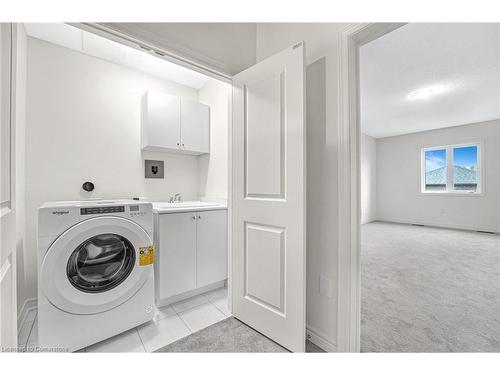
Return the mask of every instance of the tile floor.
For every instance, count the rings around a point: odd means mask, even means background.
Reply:
[[[182,338],[231,316],[228,309],[227,288],[223,287],[171,305],[156,309],[154,317],[152,321],[81,350],[80,352],[152,352]],[[36,311],[32,310],[29,314],[19,333],[19,346],[26,348],[36,347],[38,343]]]

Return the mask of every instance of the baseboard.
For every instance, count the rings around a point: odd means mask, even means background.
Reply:
[[[320,333],[315,329],[308,325],[306,328],[306,336],[308,340],[322,349],[327,352],[337,352],[336,343],[332,339]]]
[[[400,224],[414,224],[426,226],[439,228],[460,230],[471,231],[479,231],[492,232],[500,235],[500,228],[486,227],[477,227],[449,224],[436,223],[425,221],[419,221],[417,220],[413,221],[405,219],[401,219],[389,218],[377,218],[376,221]]]
[[[369,218],[361,219],[361,225],[370,223],[378,220],[377,218],[371,217]]]
[[[226,279],[221,281],[193,290],[161,300],[156,299],[155,302],[157,307],[162,307],[196,296],[225,286]]]
[[[25,300],[25,301],[18,315],[17,322],[18,320],[18,334],[26,319],[29,312],[37,309],[37,298],[32,298]]]

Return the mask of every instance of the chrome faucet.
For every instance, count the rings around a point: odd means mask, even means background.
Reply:
[[[168,199],[168,203],[181,202],[182,202],[182,198],[180,193],[176,193],[174,196],[170,196],[169,201]]]

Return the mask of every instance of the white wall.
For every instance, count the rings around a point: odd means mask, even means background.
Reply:
[[[140,98],[147,89],[155,89],[193,100],[199,99],[196,90],[165,81],[87,55],[28,37],[27,121],[26,128],[26,244],[28,253],[26,259],[26,298],[36,297],[36,210],[43,202],[51,200],[74,200],[90,198],[122,198],[142,196],[153,198],[165,198],[178,191],[186,198],[199,196],[198,158],[194,156],[147,152],[140,153]],[[165,179],[144,179],[144,158],[160,159],[165,161]],[[94,181],[96,188],[91,195],[80,188],[85,180]]]
[[[338,74],[337,43],[339,32],[346,25],[329,23],[265,23],[257,25],[257,60],[259,61],[288,47],[301,40],[305,41],[307,72],[307,80],[314,79],[314,83],[307,83],[307,97],[311,94],[323,103],[324,114],[315,114],[310,111],[317,103],[308,98],[309,107],[307,111],[308,120],[315,125],[310,124],[308,145],[309,153],[308,157],[321,163],[317,168],[309,162],[309,180],[307,201],[308,205],[307,280],[307,325],[310,331],[315,332],[334,349],[337,339],[338,290],[337,286],[338,270],[338,107]],[[319,290],[319,277],[324,277],[330,280],[332,287],[331,295],[320,295]],[[317,65],[313,64],[324,57],[324,67]],[[318,80],[318,75],[323,77]],[[310,178],[314,176],[321,178]]]
[[[413,223],[478,230],[495,231],[500,232],[500,120],[486,122],[392,137],[377,139],[377,211],[379,220]],[[427,147],[468,143],[471,142],[483,142],[484,190],[484,196],[465,196],[425,195],[420,193],[420,156],[421,148]]]
[[[376,212],[377,206],[377,196],[376,191],[377,171],[376,166],[377,146],[376,139],[369,136],[361,132],[360,143],[360,172],[361,176],[360,180],[361,200],[361,225],[376,220],[377,216]]]
[[[199,176],[199,195],[205,200],[212,200],[226,203],[228,194],[228,137],[229,115],[229,101],[231,93],[231,85],[222,82],[213,80],[207,83],[199,90],[198,99],[200,102],[210,106],[210,153],[198,157]]]

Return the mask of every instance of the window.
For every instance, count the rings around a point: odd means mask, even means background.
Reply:
[[[481,179],[480,148],[480,144],[468,144],[464,145],[456,145],[428,148],[422,149],[422,193],[481,193]]]

